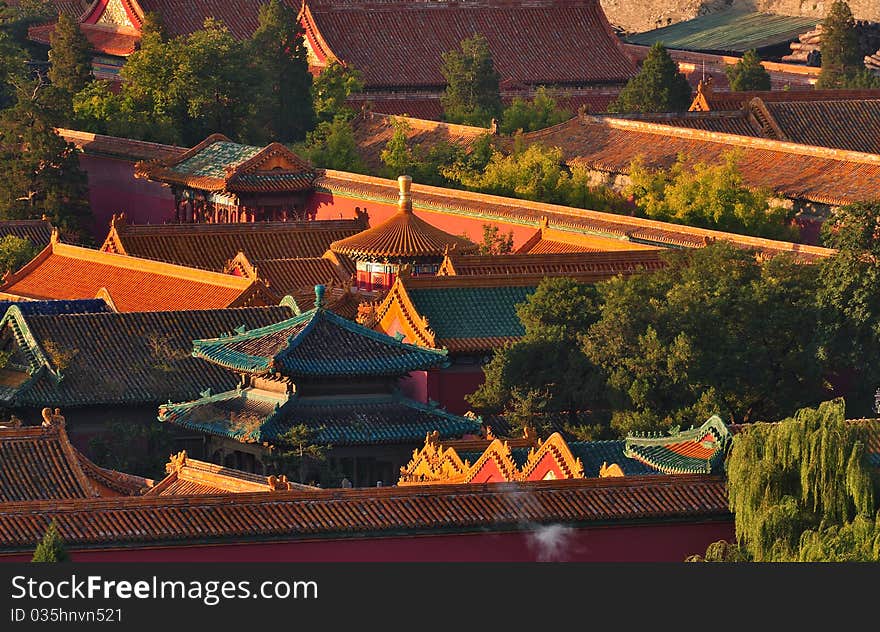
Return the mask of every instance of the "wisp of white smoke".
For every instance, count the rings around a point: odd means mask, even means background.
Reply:
[[[564,561],[574,535],[574,529],[558,524],[539,525],[528,536],[529,545],[536,553],[536,560],[541,562]]]

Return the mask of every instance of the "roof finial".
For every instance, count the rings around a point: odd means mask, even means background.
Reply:
[[[315,308],[319,309],[323,308],[324,304],[324,300],[325,286],[320,284],[315,286]]]
[[[398,204],[401,211],[405,213],[412,213],[412,207],[411,188],[412,178],[407,175],[402,175],[398,177],[399,189],[399,199]]]

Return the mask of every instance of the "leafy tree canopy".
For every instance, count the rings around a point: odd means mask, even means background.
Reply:
[[[651,47],[637,75],[629,80],[614,102],[609,106],[608,111],[619,113],[654,112],[679,112],[688,110],[692,101],[692,89],[685,76],[679,72],[677,63],[673,60],[662,43],[658,42]]]
[[[0,275],[4,274],[8,271],[16,271],[38,254],[38,250],[34,244],[28,240],[10,234],[3,237],[0,241]]]
[[[855,21],[849,6],[846,1],[836,0],[831,6],[828,14],[822,24],[821,53],[821,70],[816,86],[823,89],[845,88],[850,80],[864,69],[863,56],[860,50]]]
[[[746,52],[736,64],[724,68],[732,91],[763,91],[771,89],[771,77],[761,63],[761,59],[756,50],[752,49]]]
[[[627,190],[642,214],[648,218],[729,232],[793,241],[799,231],[792,225],[793,211],[780,205],[770,204],[770,192],[746,187],[737,165],[739,154],[730,151],[721,164],[691,163],[682,155],[669,170],[650,170],[638,159],[633,162],[630,170],[631,184]]]
[[[339,117],[350,119],[356,114],[347,101],[351,95],[359,93],[363,90],[362,74],[351,66],[341,64],[334,60],[325,68],[315,80],[314,85],[314,109],[319,122],[330,122]]]
[[[350,121],[340,116],[330,122],[321,122],[316,129],[308,134],[304,150],[313,164],[325,168],[358,173],[366,173],[366,168],[360,156],[352,127]]]
[[[64,542],[59,533],[54,519],[47,529],[41,542],[37,547],[31,561],[34,562],[66,562],[70,561],[69,556],[64,546]]]
[[[501,119],[500,132],[510,134],[520,130],[528,132],[543,129],[558,124],[571,118],[573,113],[558,106],[556,99],[547,91],[545,87],[541,86],[536,91],[532,99],[528,100],[518,97],[514,98],[511,105],[504,109]]]
[[[462,41],[459,48],[443,53],[441,71],[447,83],[447,87],[441,98],[445,120],[455,123],[483,126],[488,126],[493,118],[498,119],[502,112],[499,83],[500,79],[494,65],[493,57],[486,38],[479,33]]]
[[[69,123],[73,115],[72,98],[92,80],[92,64],[91,45],[80,29],[77,21],[64,13],[59,15],[51,39],[51,46],[48,54],[50,65],[47,77],[55,88],[59,98],[58,110],[63,114],[65,124]]]

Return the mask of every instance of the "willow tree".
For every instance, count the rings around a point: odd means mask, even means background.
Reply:
[[[751,425],[735,436],[727,464],[730,509],[735,515],[736,545],[729,547],[714,543],[705,558],[730,560],[742,557],[756,561],[880,560],[880,540],[875,515],[875,483],[866,456],[867,424],[846,422],[842,398],[824,402],[816,409],[801,409],[795,416],[773,424],[763,423]]]

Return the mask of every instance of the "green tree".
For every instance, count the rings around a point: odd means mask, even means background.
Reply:
[[[59,16],[50,39],[51,46],[48,54],[50,65],[47,75],[49,80],[56,89],[59,100],[57,108],[64,118],[64,123],[69,123],[73,116],[72,97],[92,81],[92,64],[91,45],[80,29],[77,21],[62,12]]]
[[[730,85],[730,89],[734,91],[762,91],[771,89],[771,79],[769,74],[761,63],[761,59],[756,50],[752,49],[744,53],[743,57],[735,64],[726,67],[725,71]]]
[[[479,33],[462,41],[459,48],[443,53],[441,71],[448,85],[441,99],[444,110],[444,119],[450,122],[484,126],[488,126],[492,119],[500,117],[502,110],[499,85],[500,79],[495,69],[492,54],[486,38]]]
[[[351,124],[348,120],[340,116],[330,122],[321,122],[316,129],[308,134],[304,150],[313,164],[324,168],[359,173],[366,173],[366,168],[359,153],[357,144]]]
[[[489,224],[483,224],[483,238],[479,245],[479,254],[484,255],[495,255],[508,254],[512,252],[514,238],[512,230],[505,234],[501,233],[500,229],[497,225]]]
[[[837,254],[818,263],[819,273],[817,303],[821,311],[821,355],[838,375],[856,374],[846,381],[855,383],[847,396],[852,410],[858,414],[868,414],[872,412],[874,390],[880,385],[880,342],[880,203],[857,203],[837,208],[822,226],[822,241],[825,246],[837,249]]]
[[[564,191],[568,181],[568,175],[563,165],[562,151],[558,148],[547,148],[540,144],[536,143],[506,156],[500,152],[494,151],[490,160],[482,172],[459,174],[462,184],[470,188],[493,194],[547,202],[557,202],[564,198]]]
[[[607,280],[597,285],[602,307],[601,316],[583,339],[585,354],[607,374],[607,392],[613,412],[612,425],[620,432],[665,430],[675,426],[689,427],[717,413],[731,423],[780,418],[802,406],[815,403],[826,390],[822,365],[816,358],[818,313],[815,306],[816,270],[784,254],[759,262],[754,253],[720,241],[702,248],[666,253],[667,267],[657,271]]]
[[[302,423],[291,427],[279,436],[266,458],[267,463],[273,471],[279,474],[283,474],[305,484],[308,477],[321,475],[320,470],[327,460],[326,453],[330,446],[317,445],[314,441],[314,432]]]
[[[348,103],[349,96],[362,92],[364,86],[361,73],[349,65],[345,65],[333,60],[318,76],[314,82],[313,93],[315,113],[319,122],[329,123],[340,117],[349,120],[356,114]]]
[[[541,86],[536,91],[531,101],[518,97],[514,98],[511,105],[504,109],[499,129],[506,134],[512,134],[518,130],[529,131],[539,130],[558,124],[571,118],[573,113],[558,106],[556,99],[547,91],[545,87]]]
[[[822,402],[817,409],[804,409],[778,423],[752,425],[736,435],[727,463],[729,503],[735,518],[736,544],[717,543],[711,546],[705,558],[727,558],[777,562],[792,561],[880,561],[880,532],[875,511],[876,483],[866,457],[867,433],[864,424],[846,422],[843,399]]]
[[[632,163],[630,171],[631,184],[626,190],[642,214],[648,218],[735,233],[793,241],[799,232],[792,222],[794,211],[781,205],[771,204],[769,191],[752,189],[745,185],[738,167],[739,153],[729,151],[720,164],[691,163],[682,155],[669,170],[648,170],[639,159]]]
[[[27,57],[23,49],[17,45],[10,35],[0,30],[0,109],[4,109],[15,103],[16,97],[16,85],[22,85],[26,82],[27,68]]]
[[[822,24],[821,53],[821,70],[816,86],[822,89],[844,88],[853,75],[864,69],[863,58],[860,50],[855,21],[849,6],[845,1],[837,0],[832,4],[828,14]]]
[[[16,271],[32,259],[39,251],[31,241],[10,234],[3,237],[0,241],[0,275],[4,274],[8,271]]]
[[[92,220],[88,197],[87,177],[79,167],[78,154],[74,145],[65,141],[55,130],[55,121],[43,101],[45,93],[50,93],[52,89],[38,82],[27,86],[19,92],[17,104],[0,113],[0,167],[5,175],[0,181],[0,208],[5,219],[39,219],[45,214],[54,225],[75,232],[81,232],[88,228]]]
[[[546,412],[562,412],[567,414],[571,423],[579,423],[579,412],[593,408],[599,400],[603,381],[600,373],[580,349],[579,338],[599,317],[598,297],[595,288],[565,277],[549,277],[544,279],[524,303],[517,306],[517,315],[525,330],[524,338],[497,351],[490,362],[484,367],[485,381],[477,390],[465,399],[478,410],[496,412],[505,411],[519,427],[526,425],[529,415]]]
[[[406,174],[412,175],[416,161],[412,149],[409,145],[408,134],[410,127],[407,121],[402,118],[393,118],[392,123],[394,131],[380,154],[380,158],[385,166],[384,175],[391,178]]]
[[[312,77],[309,71],[303,29],[297,19],[296,11],[282,0],[270,0],[268,4],[261,5],[259,13],[259,26],[251,39],[251,54],[261,75],[258,105],[255,112],[260,139],[284,142],[303,140],[308,132],[312,130],[316,123],[315,111],[312,99]]]
[[[49,525],[40,544],[37,547],[31,561],[34,562],[67,562],[71,560],[65,548],[63,539],[61,537],[54,519]]]
[[[679,112],[688,110],[692,101],[692,89],[685,76],[679,72],[677,63],[673,60],[662,43],[658,42],[651,47],[637,75],[629,80],[614,102],[610,104],[608,111],[617,113],[654,112]]]
[[[168,457],[175,449],[174,437],[176,432],[166,424],[152,423],[133,423],[127,420],[123,421],[115,420],[106,424],[100,434],[92,438],[89,443],[89,456],[94,463],[105,468],[139,475],[160,481],[165,475],[165,467],[168,462]],[[167,375],[159,378],[167,381]],[[113,389],[112,383],[105,386]]]
[[[28,52],[25,57],[36,60],[45,60],[46,52],[42,45],[33,42],[28,39],[28,30],[30,26],[54,20],[57,11],[53,3],[42,0],[16,0],[12,3],[0,0],[0,31],[7,35],[15,46]]]

